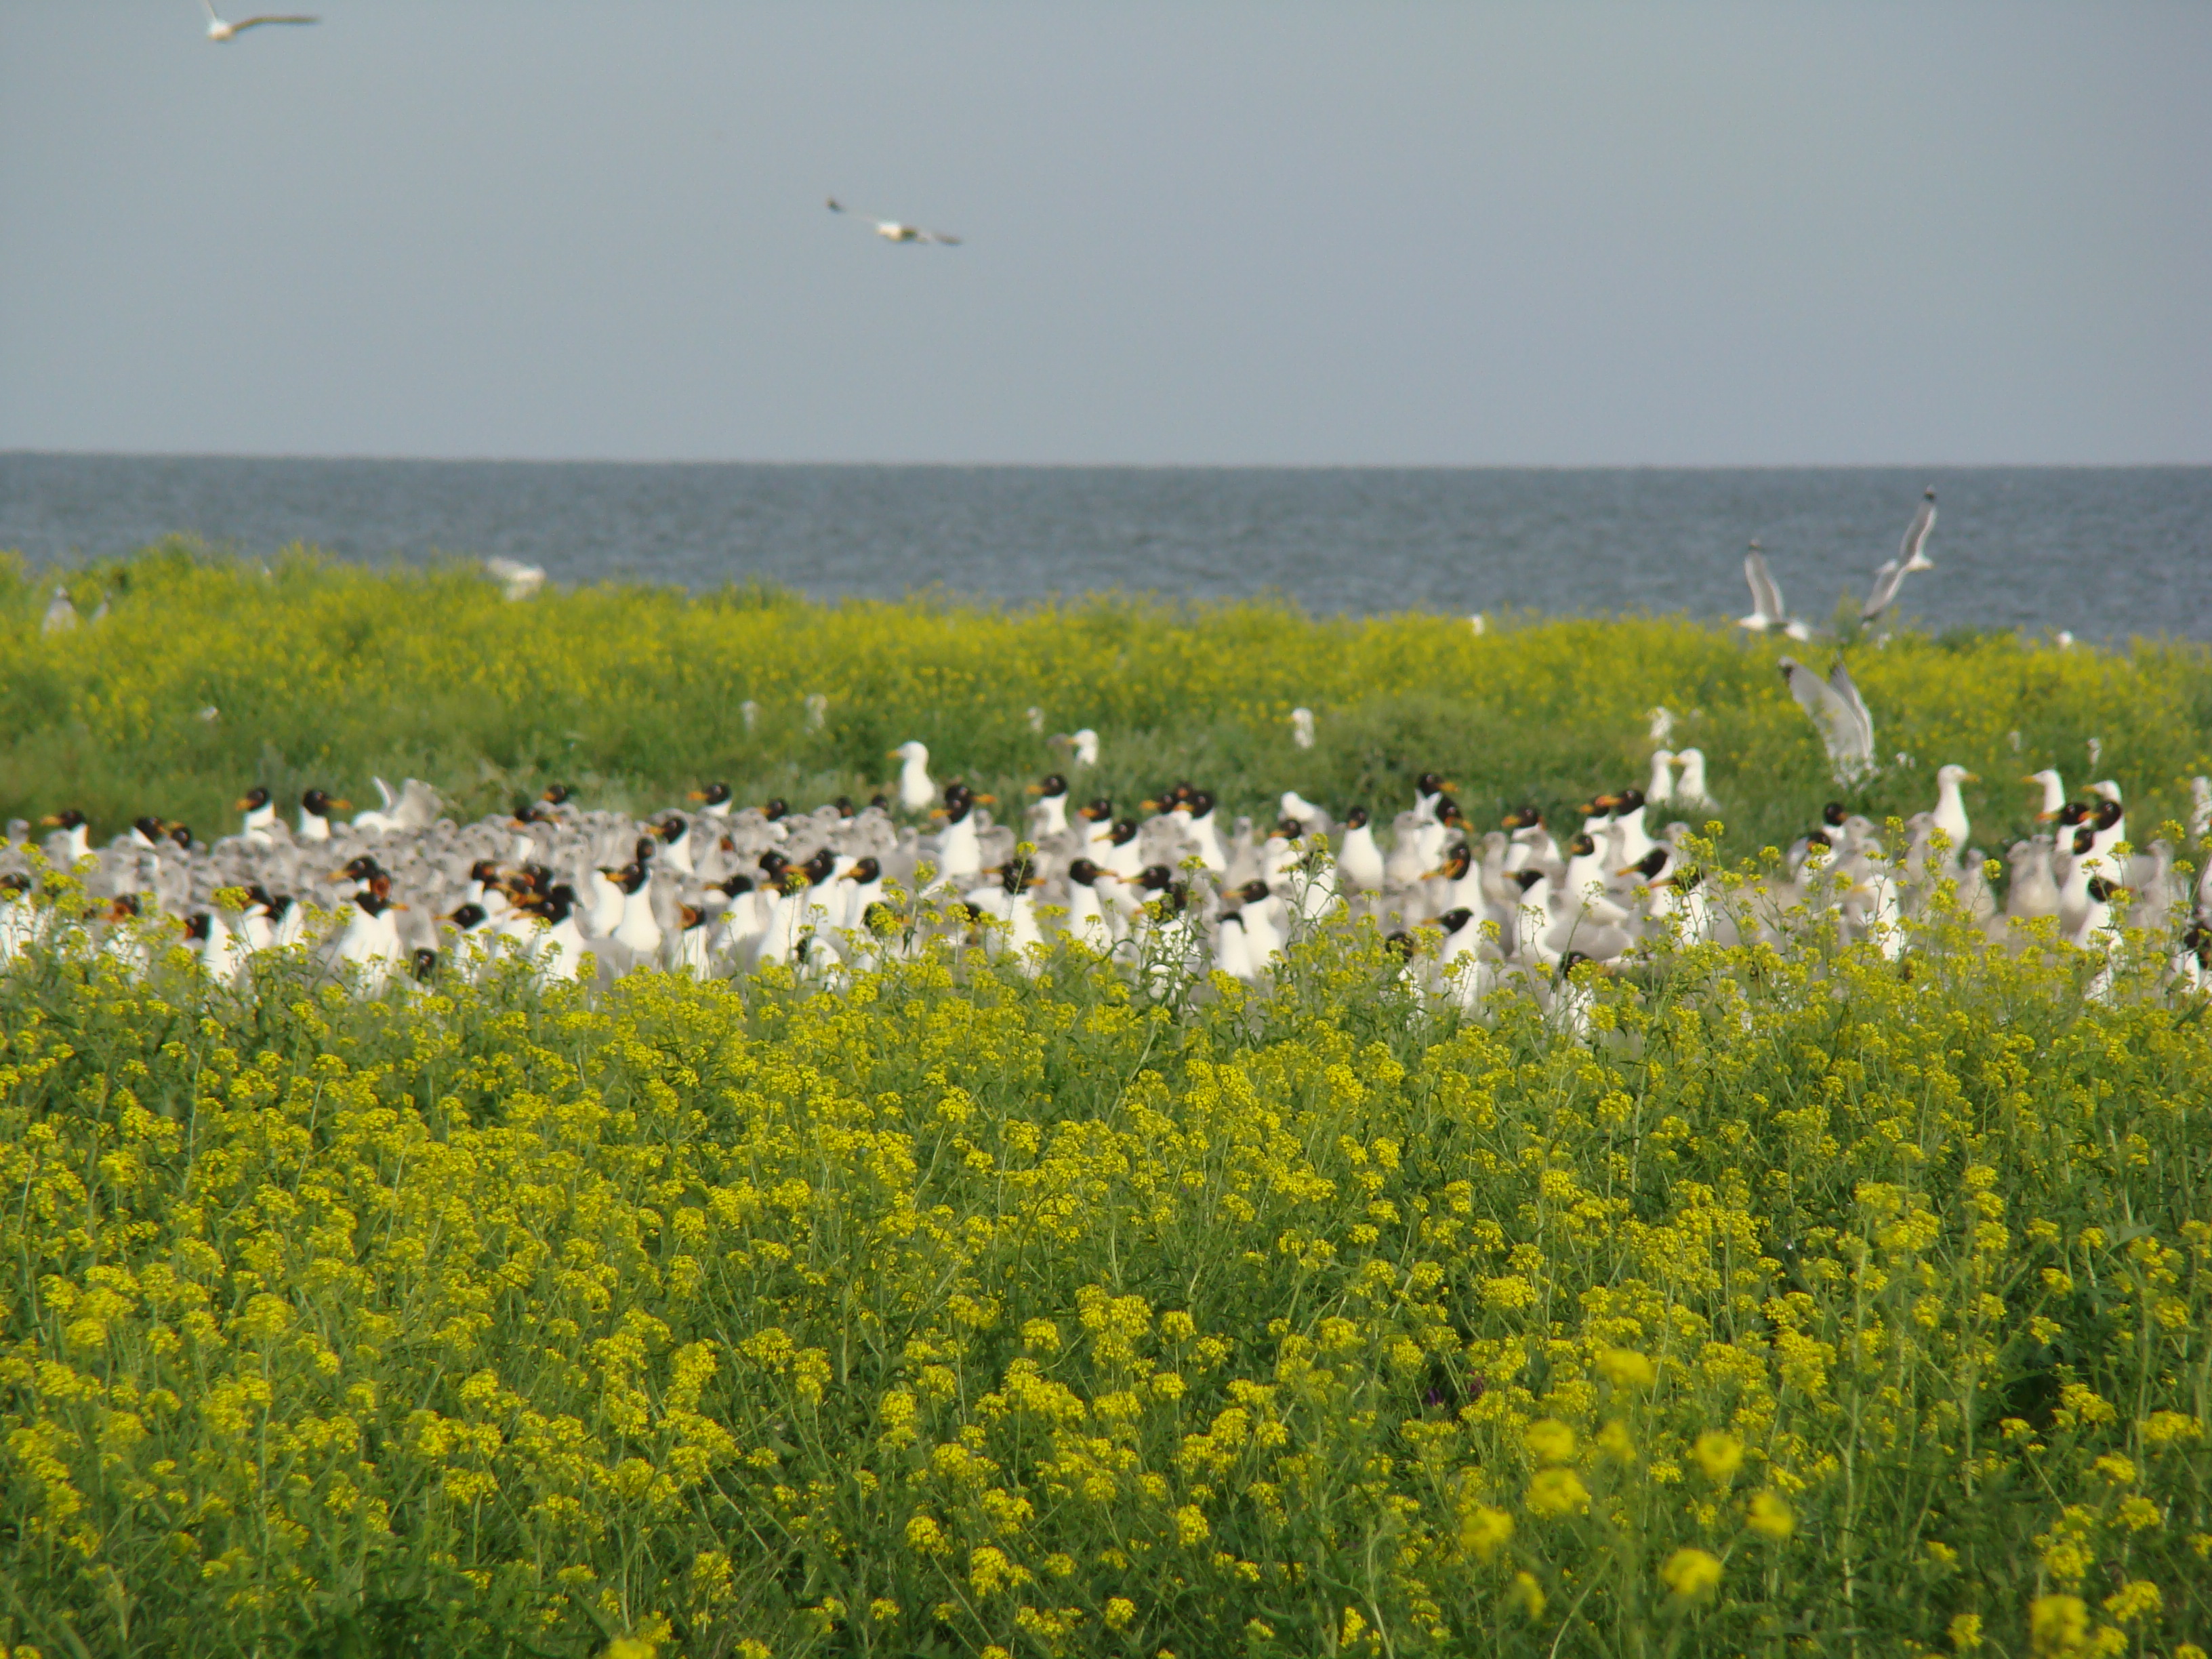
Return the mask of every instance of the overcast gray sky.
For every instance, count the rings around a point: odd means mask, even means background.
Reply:
[[[0,448],[499,457],[1294,464],[2208,462],[2212,451],[2212,5],[2033,3],[1084,4],[312,0],[324,22],[209,44],[197,0],[0,0]],[[823,210],[826,194],[964,235],[959,248],[892,247]]]

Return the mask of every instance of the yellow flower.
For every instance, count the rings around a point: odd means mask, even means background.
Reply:
[[[1511,1516],[1504,1510],[1487,1505],[1476,1505],[1462,1518],[1460,1535],[1462,1547],[1484,1562],[1492,1559],[1511,1540],[1515,1524]]]
[[[1615,1461],[1624,1464],[1634,1463],[1638,1455],[1633,1437],[1626,1424],[1616,1419],[1607,1424],[1597,1437],[1597,1443],[1601,1449]]]
[[[1652,1361],[1642,1353],[1625,1348],[1609,1348],[1601,1351],[1597,1358],[1598,1368],[1609,1382],[1619,1389],[1649,1389],[1656,1381],[1656,1371]]]
[[[1717,1484],[1725,1484],[1731,1481],[1744,1461],[1741,1443],[1732,1435],[1720,1431],[1706,1431],[1698,1436],[1692,1447],[1692,1457],[1706,1477]]]
[[[1788,1503],[1774,1492],[1763,1490],[1754,1494],[1750,1500],[1747,1511],[1747,1522],[1753,1531],[1768,1539],[1778,1541],[1786,1539],[1794,1533],[1796,1523],[1794,1513]]]
[[[1529,1571],[1517,1571],[1508,1595],[1531,1621],[1540,1618],[1547,1605],[1547,1598],[1539,1581]]]
[[[1545,1419],[1529,1424],[1525,1431],[1525,1442],[1532,1458],[1543,1464],[1564,1464],[1572,1460],[1577,1449],[1577,1437],[1571,1427],[1555,1419]]]
[[[2079,1597],[2064,1595],[2048,1595],[2034,1599],[2029,1608],[2033,1652],[2041,1659],[2057,1659],[2086,1650],[2089,1625],[2087,1604]]]
[[[1687,1602],[1716,1588],[1722,1578],[1723,1565],[1719,1559],[1702,1549],[1686,1547],[1674,1552],[1660,1570],[1660,1577],[1675,1598]]]
[[[2162,1594],[2153,1581],[2138,1579],[2124,1583],[2120,1589],[2103,1601],[2104,1610],[2119,1624],[2124,1626],[2139,1623],[2163,1608]]]
[[[1570,1469],[1553,1468],[1540,1472],[1530,1481],[1524,1496],[1524,1504],[1532,1514],[1547,1517],[1562,1516],[1587,1510],[1590,1502],[1589,1492],[1577,1474]]]
[[[1982,1631],[1983,1621],[1980,1615],[1969,1613],[1957,1615],[1949,1622],[1948,1637],[1954,1651],[1962,1654],[1972,1652],[1980,1649],[1984,1644]]]
[[[1343,1611],[1340,1645],[1348,1648],[1358,1643],[1366,1630],[1365,1621],[1355,1608],[1347,1605]]]
[[[1103,1622],[1107,1628],[1115,1631],[1124,1630],[1133,1619],[1137,1610],[1134,1602],[1125,1597],[1115,1596],[1108,1600],[1103,1614]]]

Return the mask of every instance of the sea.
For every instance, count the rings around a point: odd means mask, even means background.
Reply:
[[[2212,639],[2212,468],[1626,469],[1154,468],[268,459],[0,453],[0,546],[43,570],[127,553],[178,532],[256,558],[301,543],[362,563],[501,556],[544,568],[554,582],[644,581],[702,590],[763,579],[817,597],[899,597],[922,590],[1014,603],[1104,590],[1194,597],[1279,596],[1320,615],[1394,612],[1740,615],[1750,607],[1741,563],[1747,542],[1760,542],[1791,611],[1817,625],[1831,623],[1844,594],[1863,594],[1932,486],[1940,517],[1926,549],[1937,568],[1907,581],[1899,618],[1933,629],[2016,629],[2112,641],[2137,635]]]

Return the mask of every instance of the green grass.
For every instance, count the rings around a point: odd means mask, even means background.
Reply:
[[[1774,671],[1777,647],[1681,618],[1508,621],[1481,638],[1451,617],[1315,618],[1280,604],[1187,604],[1115,596],[1006,610],[939,602],[812,604],[757,586],[690,597],[673,589],[601,585],[511,605],[471,568],[368,570],[295,554],[262,568],[173,545],[72,576],[87,614],[104,594],[112,612],[99,626],[41,639],[48,582],[0,568],[0,813],[32,817],[76,805],[107,834],[148,811],[221,833],[234,824],[230,802],[257,781],[291,796],[313,783],[361,800],[373,775],[425,777],[465,816],[499,808],[556,780],[594,803],[651,811],[717,777],[754,801],[778,793],[803,805],[885,783],[888,748],[915,736],[932,745],[935,771],[1007,791],[1062,763],[1024,717],[1036,706],[1052,732],[1091,726],[1104,741],[1095,787],[1127,806],[1182,777],[1212,789],[1231,812],[1266,813],[1285,787],[1330,806],[1400,811],[1422,770],[1444,771],[1479,827],[1521,801],[1564,807],[1646,775],[1646,709],[1662,702],[1681,717],[1674,744],[1705,749],[1732,852],[1788,842],[1835,794],[1815,733]],[[2139,642],[2125,651],[2058,650],[2002,635],[1953,633],[1845,651],[1876,720],[1881,752],[1911,754],[1849,798],[1879,818],[1931,805],[1935,767],[1955,760],[1981,776],[1967,798],[1978,842],[1991,851],[2030,826],[2021,774],[2055,763],[2069,781],[2117,777],[2139,825],[2185,817],[2185,778],[2212,769],[2212,656],[2197,645]],[[1300,704],[1317,712],[1317,747],[1293,748],[1286,714]],[[804,699],[829,698],[825,727],[808,729]]]

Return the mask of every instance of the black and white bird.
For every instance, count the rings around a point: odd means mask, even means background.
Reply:
[[[1932,485],[1925,490],[1922,504],[1905,534],[1898,557],[1885,562],[1876,572],[1872,589],[1861,609],[1862,622],[1874,621],[1893,605],[1901,590],[1905,577],[1911,573],[1931,571],[1936,568],[1925,556],[1925,545],[1936,519],[1936,492]]]

